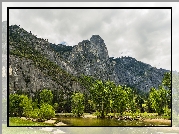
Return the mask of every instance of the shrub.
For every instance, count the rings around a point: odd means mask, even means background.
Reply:
[[[164,112],[164,115],[169,116],[171,116],[171,108],[170,110],[167,106],[166,108],[163,108]]]
[[[10,116],[18,116],[20,112],[19,109],[19,105],[20,101],[19,96],[18,94],[10,94],[9,97],[9,112]]]
[[[28,117],[29,116],[31,111],[33,110],[32,107],[32,100],[27,97],[27,95],[26,95],[10,94],[9,97],[9,106],[10,116],[19,116],[21,117],[23,115]]]
[[[55,109],[50,105],[46,103],[44,103],[40,106],[40,110],[39,115],[40,119],[44,120],[47,119],[48,119],[48,120],[54,117],[55,117]]]
[[[35,109],[34,110],[30,112],[30,116],[29,117],[34,119],[38,119],[39,117],[40,110],[37,108]]]

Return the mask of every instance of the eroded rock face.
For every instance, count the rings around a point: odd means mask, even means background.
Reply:
[[[103,39],[98,35],[94,35],[90,38],[90,42],[89,40],[84,40],[77,45],[73,47],[71,54],[68,59],[70,64],[77,70],[78,74],[82,74],[91,76],[95,76],[97,78],[105,80],[109,79],[109,77],[110,69],[109,71],[110,65],[109,58],[107,49]]]
[[[22,90],[23,92],[27,92],[33,95],[36,92],[45,88],[48,89],[54,90],[58,90],[79,91],[83,91],[83,90],[79,83],[74,81],[69,80],[68,82],[59,84],[58,82],[54,81],[52,77],[48,75],[47,74],[45,69],[43,70],[40,69],[35,66],[33,61],[25,58],[12,55],[10,55],[9,60],[9,89],[10,93],[17,92],[15,91]]]
[[[52,81],[50,77],[44,74],[41,70],[34,66],[34,65],[33,61],[24,58],[20,58],[16,56],[10,56],[9,59],[9,86],[10,92],[16,91],[19,90],[26,91],[32,93],[44,88],[44,87],[47,88],[54,90],[55,89],[59,89],[62,87],[56,83],[57,82]]]
[[[129,57],[121,57],[123,58],[117,58],[112,60],[116,62],[115,67],[115,72],[118,79],[116,82],[116,83],[124,85],[128,85],[137,89],[139,89],[145,92],[149,92],[149,91],[151,87],[155,87],[158,88],[158,87],[162,82],[163,77],[167,70],[155,68],[148,64],[146,64],[136,60],[135,58]]]

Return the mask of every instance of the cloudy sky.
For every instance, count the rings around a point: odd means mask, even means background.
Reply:
[[[10,25],[16,24],[28,31],[32,31],[32,33],[36,35],[40,38],[45,38],[49,40],[49,42],[59,44],[57,43],[65,42],[69,45],[76,45],[83,40],[89,39],[94,34],[99,35],[103,38],[108,50],[109,56],[112,57],[130,56],[135,58],[140,61],[150,64],[153,66],[158,68],[171,69],[171,9],[49,9],[45,10],[41,9],[11,9],[9,15]]]

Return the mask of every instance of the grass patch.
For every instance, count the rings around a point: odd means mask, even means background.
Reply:
[[[10,117],[9,120],[9,126],[55,126],[52,124],[40,122],[34,122],[30,120],[25,120],[18,117]]]

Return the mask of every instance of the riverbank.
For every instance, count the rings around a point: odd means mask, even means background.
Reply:
[[[145,119],[142,121],[150,123],[155,123],[162,124],[160,123],[164,124],[159,126],[164,126],[168,125],[171,126],[171,120],[163,119]]]
[[[29,120],[24,117],[19,118],[21,117],[9,117],[9,126],[55,126],[52,124],[47,123],[43,122],[40,122]]]
[[[171,123],[171,120],[163,119],[145,119],[142,121],[149,122],[154,122],[165,123],[169,123],[167,124]]]
[[[59,122],[57,118],[52,118],[52,119],[44,121],[43,124],[45,124],[47,126],[65,126],[68,125],[64,123],[60,121]],[[29,123],[35,122],[35,123],[39,123],[39,127],[40,125],[41,127],[42,123],[37,121],[33,121],[33,119],[28,120],[27,118],[23,117],[19,118],[23,120],[29,121]],[[31,121],[32,121],[33,122],[31,122]],[[37,125],[38,124],[36,124],[36,125]]]
[[[146,122],[156,123],[160,123],[169,124],[167,125],[171,124],[171,120],[165,119],[155,119],[145,118],[147,119],[143,118],[137,117],[139,118],[135,118],[135,120],[138,120]],[[91,115],[84,115],[83,118],[97,118],[97,116]],[[128,117],[129,118],[125,120],[127,120],[131,119]],[[118,120],[120,119],[118,118],[117,118]],[[123,118],[124,118],[124,117],[123,116]]]
[[[105,116],[107,117],[103,119],[97,118],[98,117],[94,114],[86,113],[82,116],[80,117],[74,117],[72,113],[59,113],[53,118],[49,120],[45,120],[44,122],[38,122],[37,120],[33,119],[28,119],[25,117],[20,117],[22,118],[16,117],[10,117],[10,126],[171,126],[171,120],[169,120],[165,118],[161,118],[161,116],[151,116],[151,119],[150,116],[145,117],[141,116]]]

